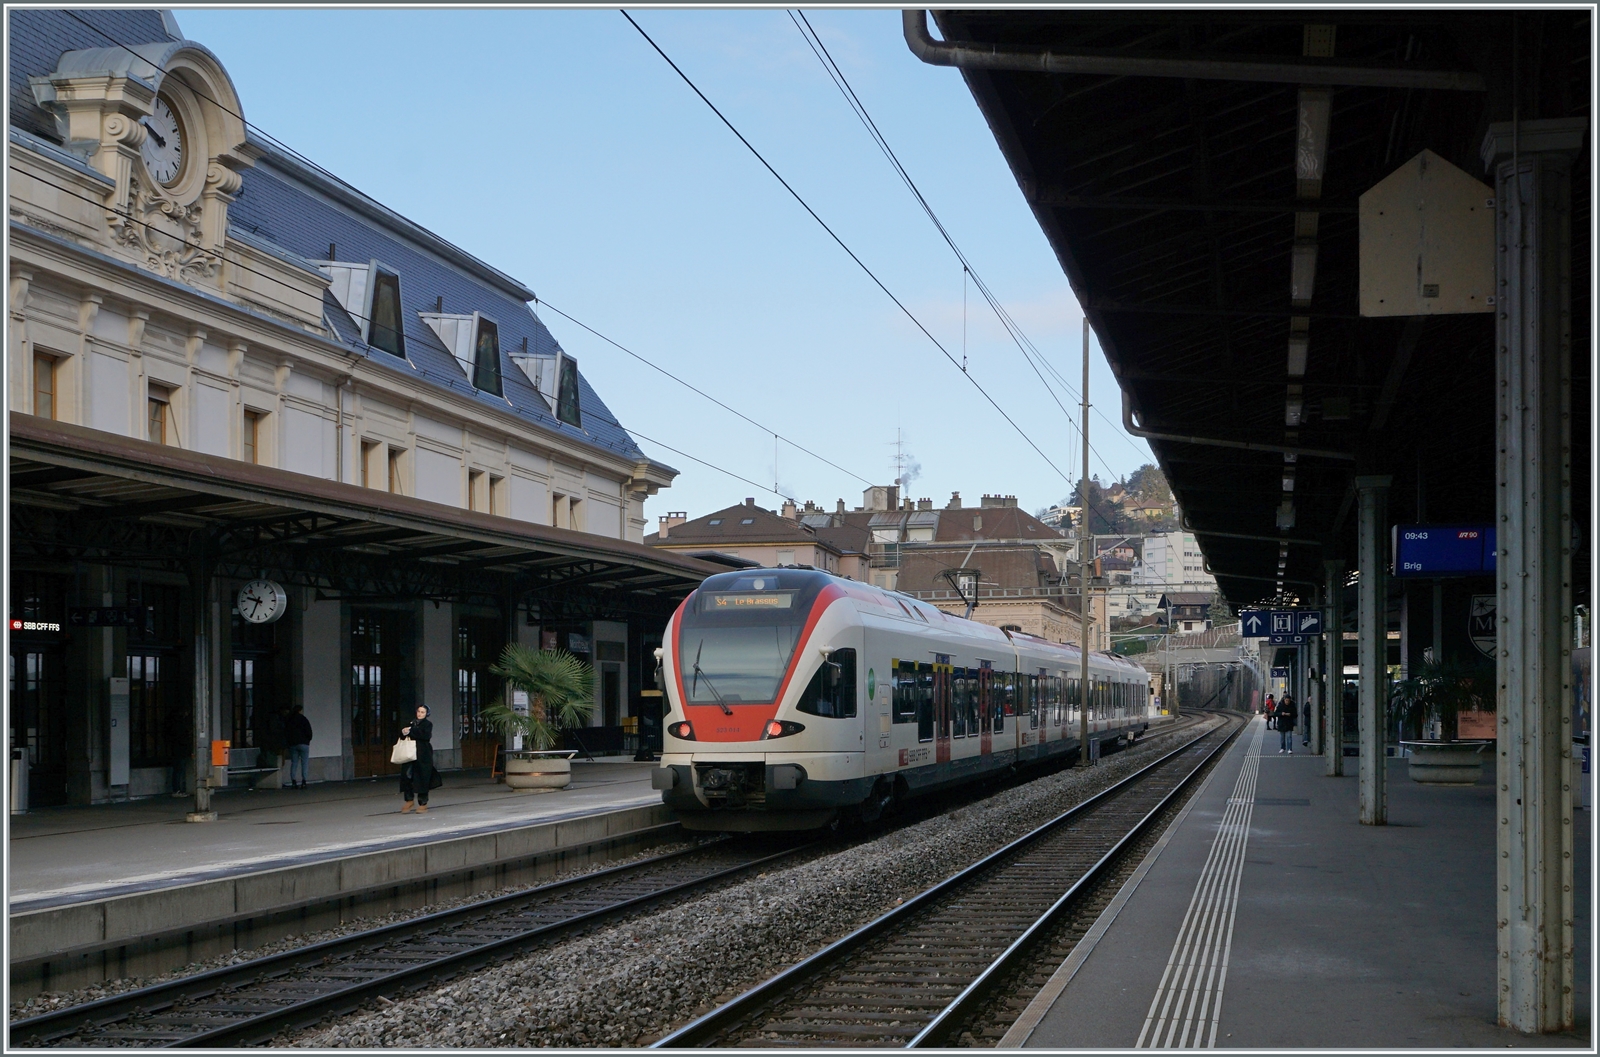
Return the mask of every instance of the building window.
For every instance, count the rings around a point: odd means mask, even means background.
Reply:
[[[260,462],[259,455],[260,423],[264,415],[258,411],[245,410],[243,418],[241,440],[241,458],[248,463],[256,464]]]
[[[793,565],[795,562],[795,552],[792,550],[779,550],[777,553],[777,565]]]
[[[360,446],[360,482],[363,487],[373,487],[373,479],[376,474],[376,461],[379,457],[378,453],[380,446],[377,442],[363,441]]]
[[[56,358],[44,354],[36,353],[34,357],[34,414],[39,417],[50,419],[56,419]]]
[[[477,323],[474,345],[474,386],[481,391],[498,395],[502,393],[497,323],[480,316]]]
[[[489,513],[505,517],[508,513],[508,500],[506,478],[491,475],[489,479]]]
[[[395,494],[403,494],[402,468],[401,461],[404,452],[400,448],[388,451],[387,466],[388,471],[387,478],[388,491]]]
[[[152,443],[167,445],[170,417],[170,391],[151,387],[147,401],[147,439]]]
[[[574,360],[564,355],[560,361],[558,376],[558,387],[556,397],[556,416],[559,421],[577,428],[581,428],[581,414],[579,392],[578,371]]]
[[[481,511],[485,508],[484,497],[480,494],[484,491],[485,475],[483,470],[468,470],[467,498],[467,506],[470,511]]]
[[[375,275],[368,338],[369,345],[396,356],[404,357],[403,326],[398,274],[377,269]]]

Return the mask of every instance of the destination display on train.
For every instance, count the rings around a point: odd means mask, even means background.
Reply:
[[[1494,572],[1496,565],[1496,546],[1494,525],[1434,525],[1396,525],[1393,530],[1394,575],[1398,577],[1431,577],[1473,575]]]
[[[744,608],[777,609],[791,609],[795,593],[791,591],[777,592],[717,592],[709,593],[709,610],[722,610]]]

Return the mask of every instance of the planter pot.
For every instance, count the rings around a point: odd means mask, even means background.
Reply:
[[[1495,743],[1491,741],[1404,741],[1404,745],[1410,749],[1409,770],[1411,780],[1423,784],[1446,786],[1472,786],[1482,777],[1482,754]]]
[[[508,788],[519,791],[549,791],[567,788],[571,781],[571,752],[561,751],[553,753],[537,753],[533,752],[513,753],[507,755],[504,778]]]

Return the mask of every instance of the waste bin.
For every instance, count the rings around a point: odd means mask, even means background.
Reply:
[[[12,748],[11,753],[10,780],[10,810],[12,814],[22,814],[28,811],[29,762],[26,750],[22,748]]]

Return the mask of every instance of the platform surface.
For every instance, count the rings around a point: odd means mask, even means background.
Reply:
[[[620,757],[573,761],[573,784],[566,790],[522,794],[490,780],[487,770],[441,773],[446,785],[432,792],[427,815],[402,814],[397,777],[315,784],[305,789],[225,790],[212,797],[218,820],[204,823],[185,822],[193,798],[152,798],[122,804],[48,808],[10,817],[7,863],[10,909],[14,913],[412,844],[659,803],[661,794],[650,787],[651,764]]]
[[[1297,735],[1293,757],[1278,754],[1278,737],[1257,717],[1230,749],[1121,907],[1076,965],[1070,960],[1032,1009],[1032,1034],[1002,1044],[1038,1048],[1114,1048],[1196,1046],[1227,1049],[1589,1046],[1590,1028],[1589,812],[1579,812],[1575,879],[1578,1031],[1558,1036],[1527,1037],[1495,1025],[1494,789],[1491,763],[1479,785],[1466,788],[1427,787],[1411,782],[1403,758],[1388,761],[1389,826],[1359,825],[1355,776],[1328,778],[1323,758],[1308,756]],[[1185,971],[1184,964],[1206,965],[1206,950],[1226,972]]]

